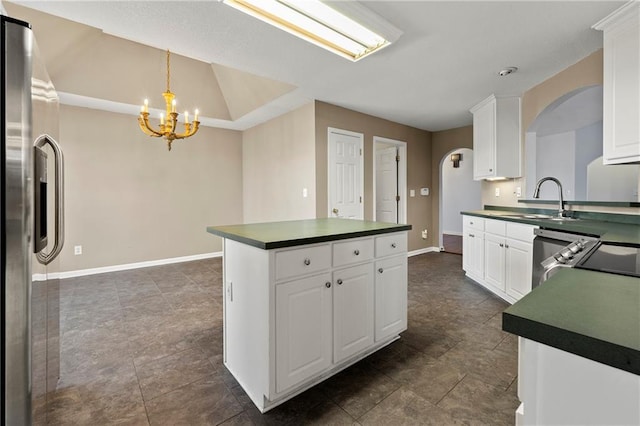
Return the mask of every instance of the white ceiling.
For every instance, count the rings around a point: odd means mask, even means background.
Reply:
[[[220,64],[297,86],[296,90],[278,100],[278,108],[284,110],[315,99],[422,129],[437,131],[471,124],[470,107],[490,95],[518,95],[602,47],[602,33],[589,27],[624,3],[620,1],[369,1],[361,3],[405,32],[395,44],[358,62],[353,63],[248,16],[215,0],[195,1],[42,1],[18,0],[12,2],[102,29],[110,34],[207,62]],[[496,73],[505,66],[518,66],[519,72],[500,78]]]

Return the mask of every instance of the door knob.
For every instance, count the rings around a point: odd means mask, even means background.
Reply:
[[[332,210],[333,214],[338,215],[339,211],[337,208],[333,208]]]
[[[331,282],[326,282],[325,285],[328,289],[329,288],[331,287]]]
[[[337,282],[338,285],[342,285],[343,281],[342,279],[338,279]]]

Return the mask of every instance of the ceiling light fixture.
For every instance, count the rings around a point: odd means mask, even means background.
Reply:
[[[141,130],[146,134],[152,137],[162,137],[167,141],[168,149],[170,152],[172,142],[177,139],[184,139],[193,135],[198,131],[199,125],[198,117],[199,111],[195,109],[194,119],[192,123],[189,122],[188,111],[184,112],[184,133],[175,133],[179,115],[176,110],[176,103],[175,96],[170,90],[170,51],[167,50],[166,60],[167,62],[167,90],[161,95],[164,97],[166,105],[166,121],[163,113],[160,114],[160,121],[159,130],[153,129],[149,124],[149,119],[148,100],[145,98],[138,120]]]
[[[369,10],[355,2],[335,2],[330,6],[319,0],[221,0],[226,4],[252,16],[348,59],[356,61],[391,44],[399,38],[402,32]]]

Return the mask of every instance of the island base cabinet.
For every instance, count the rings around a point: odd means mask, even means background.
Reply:
[[[407,260],[406,256],[398,256],[376,262],[375,273],[376,316],[375,319],[375,341],[377,342],[397,334],[407,329],[407,300],[408,300],[406,279],[407,275]]]
[[[331,351],[332,303],[331,278],[330,274],[322,275],[276,285],[276,392],[282,392],[328,368],[331,364]]]
[[[519,418],[522,425],[640,425],[640,376],[606,365],[524,338],[520,338],[520,374],[518,378],[519,397],[522,402]]]
[[[261,412],[265,412],[328,378],[399,338],[398,333],[407,328],[407,276],[406,233],[398,232],[375,237],[359,238],[267,250],[260,249],[231,239],[224,239],[224,303],[224,359],[225,365]],[[385,273],[377,273],[375,268],[383,268]]]

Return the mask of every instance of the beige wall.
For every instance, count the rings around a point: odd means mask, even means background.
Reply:
[[[202,127],[198,134],[187,140],[174,142],[172,151],[168,153],[165,141],[145,136],[137,127],[136,118],[132,116],[67,106],[60,106],[60,142],[65,154],[66,224],[66,240],[60,261],[61,271],[68,271],[221,251],[221,240],[205,232],[206,225],[238,223],[242,221],[242,141],[240,132]],[[73,251],[75,245],[83,245],[83,255],[74,256]]]
[[[426,131],[414,128],[318,101],[315,104],[316,174],[316,217],[327,217],[328,203],[327,181],[328,155],[327,148],[328,128],[332,127],[364,134],[364,204],[365,220],[373,219],[373,137],[377,136],[407,142],[407,188],[416,190],[416,197],[407,197],[407,220],[413,227],[409,234],[409,250],[416,250],[437,245],[437,233],[432,226],[432,211],[433,195],[424,197],[418,194],[420,187],[432,187],[431,162],[431,133]],[[426,241],[420,237],[423,229],[429,230],[429,237]]]
[[[432,159],[431,164],[432,192],[432,226],[434,234],[434,242],[438,241],[436,236],[439,231],[440,218],[439,213],[440,206],[439,202],[440,198],[440,163],[443,157],[448,153],[456,149],[465,148],[473,149],[473,125],[448,130],[435,132],[432,133]]]
[[[314,102],[243,132],[242,140],[243,200],[245,223],[314,218],[316,210],[315,189],[315,155]],[[303,188],[307,189],[308,196],[303,198]]]

